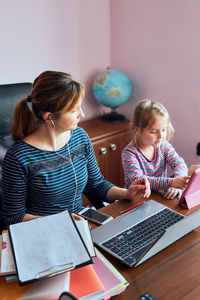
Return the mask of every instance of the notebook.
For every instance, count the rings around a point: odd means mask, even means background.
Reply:
[[[57,300],[62,292],[69,290],[70,272],[66,272],[56,276],[22,286],[19,286],[17,278],[13,281],[9,281],[5,280],[5,277],[0,277],[0,299],[3,300]]]
[[[200,204],[200,168],[197,168],[199,169],[194,170],[185,190],[184,191],[179,201],[179,204],[184,207],[189,209],[199,204]]]
[[[9,230],[10,238],[13,250],[14,257],[19,283],[21,285],[37,280],[50,277],[70,270],[76,268],[89,264],[93,262],[92,258],[74,221],[68,211],[65,211],[60,213],[43,217],[25,222],[10,225]]]
[[[92,234],[93,242],[128,266],[130,267],[137,266],[185,235],[200,225],[200,210],[197,211],[186,217],[179,213],[153,200],[150,200],[128,212],[118,217],[106,224],[98,227],[92,230]]]
[[[0,276],[3,275],[8,275],[6,279],[8,281],[17,280],[16,276],[12,275],[16,273],[16,269],[10,239],[9,235],[7,231],[3,231],[2,235],[0,237]],[[81,219],[83,220],[74,220],[77,227],[86,245],[89,252],[92,257],[96,256],[96,254],[93,243],[91,235],[91,231],[87,220]]]
[[[70,273],[70,287],[69,291],[77,297],[82,300],[87,300],[92,299],[90,300],[110,299],[110,297],[117,295],[123,292],[129,284],[127,281],[117,269],[104,257],[102,253],[96,249],[96,256],[94,259],[94,264],[89,265],[72,271]]]
[[[74,220],[77,227],[84,241],[89,252],[92,257],[95,257],[96,255],[96,254],[92,239],[91,232],[89,225],[87,220],[83,219],[81,220]]]
[[[92,264],[92,266],[102,283],[106,292],[107,297],[109,297],[120,294],[121,293],[126,289],[129,284],[128,282],[122,275],[105,257],[100,251],[96,249],[96,253],[97,255],[94,259],[94,264]]]
[[[88,299],[86,300],[92,299],[90,300],[102,299],[105,292],[104,287],[93,268],[92,269],[92,265],[88,265],[81,268],[74,270],[73,269],[70,273],[70,282],[69,291],[79,299]]]
[[[23,286],[18,286],[17,278],[8,284],[5,282],[0,281],[0,295],[4,295],[6,299],[32,300],[38,299],[41,300],[51,300],[58,299],[59,295],[64,291],[71,291],[81,299],[86,300],[108,299],[113,296],[122,293],[126,288],[129,285],[127,281],[122,275],[103,255],[99,250],[95,249],[96,255],[94,259],[94,263],[77,269],[70,272],[66,272],[59,275],[55,276]]]
[[[59,298],[60,294],[64,291],[69,291],[70,276],[70,272],[66,272],[43,280],[32,283],[32,284],[29,289],[20,299],[21,300],[54,300]]]

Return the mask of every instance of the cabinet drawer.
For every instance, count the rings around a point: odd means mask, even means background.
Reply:
[[[98,164],[101,171],[101,172],[105,178],[106,179],[118,186],[123,187],[124,185],[124,176],[123,169],[121,161],[121,153],[124,148],[128,143],[130,140],[130,131],[126,131],[124,132],[123,132],[96,142],[93,142],[93,145]]]
[[[115,123],[104,122],[99,117],[94,119],[88,120],[79,123],[79,126],[83,128],[88,134],[91,140],[100,170],[105,179],[116,185],[120,187],[124,187],[124,176],[123,169],[121,161],[121,153],[125,146],[129,143],[131,134],[129,127],[129,120],[124,120],[123,122]],[[84,205],[88,205],[88,201],[85,196],[83,199]]]

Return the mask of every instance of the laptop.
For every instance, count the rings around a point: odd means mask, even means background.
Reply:
[[[130,267],[136,267],[160,251],[190,232],[197,227],[200,226],[200,209],[187,217],[173,210],[162,204],[153,200],[150,200],[128,212],[114,219],[107,223],[92,230],[92,237],[94,243],[121,261],[121,262]]]

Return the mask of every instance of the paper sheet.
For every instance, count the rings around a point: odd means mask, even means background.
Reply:
[[[80,237],[68,211],[64,211],[64,212],[57,214],[36,219],[21,223],[14,224],[9,227],[10,232],[14,249],[19,281],[22,283],[26,283],[32,280],[44,277],[71,269],[81,264],[86,264],[92,261],[90,256],[85,247]]]
[[[82,237],[92,257],[96,256],[96,255],[92,239],[88,223],[88,221],[84,219],[82,220],[76,220],[75,222]]]
[[[3,233],[2,246],[1,263],[1,273],[3,273],[16,272],[14,260],[12,250],[10,241],[8,233],[6,232],[7,233]]]
[[[51,300],[58,299],[61,293],[65,291],[69,291],[70,273],[71,272],[65,272],[65,273],[46,279],[33,283],[29,290],[28,290],[20,300]]]

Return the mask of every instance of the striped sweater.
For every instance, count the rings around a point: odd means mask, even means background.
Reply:
[[[122,152],[122,162],[124,170],[125,182],[126,189],[136,178],[145,177],[147,178],[150,184],[150,187],[152,191],[165,190],[173,185],[173,178],[167,176],[167,165],[169,165],[173,173],[173,177],[184,176],[188,174],[188,170],[183,158],[180,157],[170,143],[166,141],[163,141],[159,148],[155,149],[154,159],[150,161],[145,157],[135,145],[132,140],[124,149]]]
[[[2,168],[3,200],[3,216],[6,223],[9,224],[21,222],[26,213],[43,216],[61,212],[66,209],[75,213],[79,212],[82,206],[82,192],[86,195],[91,202],[101,203],[106,200],[106,196],[107,192],[113,185],[104,179],[98,167],[91,142],[85,131],[78,127],[73,132],[68,144],[56,152],[54,151],[45,151],[34,147],[20,140],[15,142],[7,152],[4,159]],[[77,188],[74,182],[77,181]]]

